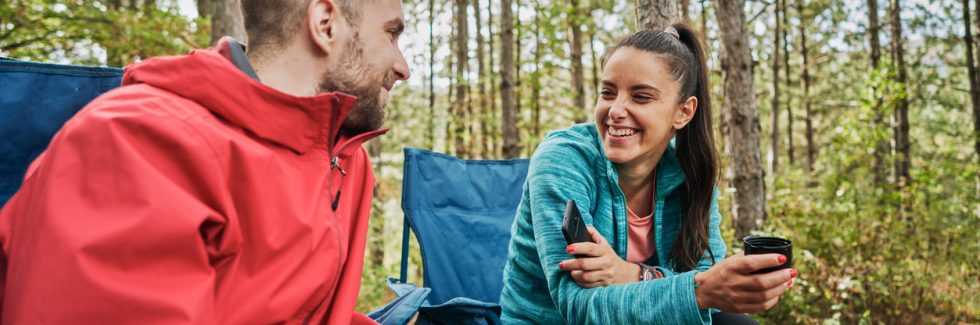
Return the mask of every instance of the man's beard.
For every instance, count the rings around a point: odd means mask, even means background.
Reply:
[[[323,76],[319,89],[320,93],[337,91],[356,96],[357,100],[354,106],[348,114],[341,127],[341,132],[349,136],[380,129],[386,118],[386,112],[380,101],[381,87],[391,82],[394,76],[389,73],[385,75],[383,80],[374,80],[374,76],[364,64],[363,59],[364,50],[359,41],[359,34],[354,31],[352,39],[347,42],[344,53],[339,54],[343,57],[336,67],[330,68]]]

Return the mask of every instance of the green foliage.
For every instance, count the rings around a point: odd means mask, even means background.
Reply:
[[[94,65],[107,65],[120,67],[139,59],[162,55],[184,54],[191,49],[207,46],[209,24],[206,20],[200,19],[193,21],[177,13],[174,3],[159,1],[157,5],[129,6],[116,6],[110,1],[90,1],[12,0],[0,4],[0,55],[18,59],[64,62]]]

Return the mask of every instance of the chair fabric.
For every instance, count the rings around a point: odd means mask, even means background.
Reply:
[[[503,269],[505,265],[512,224],[521,195],[529,163],[528,159],[496,160],[465,160],[423,149],[405,148],[402,206],[408,225],[415,234],[421,248],[424,287],[432,289],[419,308],[418,324],[498,324],[500,314],[499,299],[503,284]],[[408,257],[403,246],[403,269]]]
[[[120,86],[123,70],[114,68],[90,67],[27,62],[4,59],[0,61],[0,117],[0,160],[0,209],[19,188],[30,163],[46,149],[51,139],[67,120],[94,98],[109,90]]]

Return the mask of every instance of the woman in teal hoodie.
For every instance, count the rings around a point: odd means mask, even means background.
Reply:
[[[647,30],[635,33],[607,51],[604,62],[600,95],[595,106],[595,124],[581,124],[550,133],[534,153],[513,228],[501,299],[503,323],[529,324],[709,324],[718,310],[740,313],[770,309],[791,284],[796,273],[792,268],[753,276],[750,272],[782,264],[786,257],[776,254],[725,257],[726,245],[720,235],[715,186],[717,160],[712,132],[709,90],[702,41],[687,25],[675,24],[664,31]],[[594,242],[568,245],[561,230],[566,201],[575,200]]]

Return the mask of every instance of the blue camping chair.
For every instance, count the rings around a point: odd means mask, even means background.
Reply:
[[[500,312],[499,299],[503,285],[503,269],[505,265],[512,224],[521,196],[529,161],[525,159],[503,160],[464,160],[422,149],[405,148],[402,206],[405,213],[400,280],[388,279],[389,286],[399,297],[386,307],[373,312],[369,316],[383,324],[404,324],[412,318],[417,308],[419,315],[417,324],[498,324]],[[406,283],[409,229],[415,233],[421,249],[423,273],[423,288]]]
[[[0,58],[0,131],[0,209],[19,188],[29,165],[48,145],[51,139],[67,120],[90,101],[101,94],[121,84],[122,70],[113,68],[86,67],[26,62]]]

